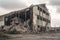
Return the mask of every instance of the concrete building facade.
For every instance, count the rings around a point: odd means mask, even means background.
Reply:
[[[51,21],[50,15],[47,8],[46,8],[45,4],[41,4],[37,5],[33,5],[25,9],[12,12],[10,12],[10,13],[5,15],[4,18],[4,25],[9,26],[13,25],[14,26],[9,29],[14,28],[15,25],[16,27],[15,28],[19,30],[22,28],[23,29],[27,30],[28,31],[29,30],[35,32],[46,31],[51,25],[50,19]],[[18,27],[17,28],[17,26],[18,26]]]
[[[45,5],[46,4],[41,4],[39,5],[35,5],[33,8],[33,24],[39,27],[40,28],[42,29],[40,30],[45,30],[49,31],[47,30],[50,26],[51,28],[51,24],[50,20],[51,22],[50,13],[49,14],[48,10]]]
[[[3,26],[4,24],[4,16],[2,16],[4,15],[0,16],[0,26]]]

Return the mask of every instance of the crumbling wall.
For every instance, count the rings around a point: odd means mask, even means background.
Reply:
[[[30,32],[31,29],[32,31],[31,25],[32,21],[31,23],[31,17],[32,19],[31,15],[30,11],[31,12],[29,9],[28,11],[18,12],[20,11],[14,12],[13,13],[13,14],[6,16],[5,17],[4,21],[5,19],[5,26],[6,26],[10,27],[8,29],[8,31],[15,29],[18,31],[23,33],[24,32]],[[6,29],[8,27],[3,28]]]

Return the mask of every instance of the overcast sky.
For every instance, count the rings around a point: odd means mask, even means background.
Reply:
[[[51,25],[52,27],[57,26],[57,27],[60,26],[60,0],[0,0],[0,15],[3,15],[10,12],[15,10],[19,10],[27,7],[31,5],[32,3],[33,5],[45,3],[50,13],[51,17]]]

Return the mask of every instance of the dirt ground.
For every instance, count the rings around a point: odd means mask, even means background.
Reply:
[[[60,33],[41,33],[39,34],[19,34],[17,35],[22,35],[24,37],[20,38],[6,39],[7,40],[60,40]]]

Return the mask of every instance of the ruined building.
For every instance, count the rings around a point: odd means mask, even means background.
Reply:
[[[49,24],[51,24],[50,19],[51,21],[50,17],[50,13],[49,13],[47,8],[46,8],[45,4],[40,4],[38,5],[32,5],[29,7],[21,10],[10,12],[10,13],[5,15],[4,20],[5,27],[6,26],[10,26],[9,30],[15,28],[19,31],[28,32],[26,31],[31,32],[35,32],[48,31],[48,30],[51,25]]]

